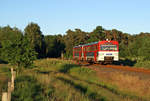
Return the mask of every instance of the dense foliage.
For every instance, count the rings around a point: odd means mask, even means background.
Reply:
[[[26,37],[19,37],[14,40],[12,41],[7,40],[2,42],[2,46],[4,46],[0,49],[2,50],[1,55],[5,61],[9,62],[9,63],[18,67],[28,67],[32,65],[34,59],[35,61],[36,57],[36,53],[30,46],[29,42]]]
[[[38,54],[39,59],[40,58],[45,56],[43,55],[45,50],[44,43],[44,35],[43,37],[41,30],[40,32],[40,28],[37,24],[33,23],[31,23],[28,25],[27,26],[24,31],[25,31],[24,35],[25,33],[25,37],[27,37],[27,39],[28,39],[31,46],[31,48],[33,48]]]
[[[35,57],[35,52],[37,53],[37,58],[41,58],[54,57],[56,58],[61,56],[62,52],[66,58],[71,58],[72,56],[72,50],[73,46],[101,40],[109,39],[113,40],[117,40],[119,42],[120,56],[123,59],[127,59],[138,62],[146,61],[150,61],[149,55],[150,51],[149,47],[150,39],[150,33],[146,33],[132,34],[124,33],[116,29],[108,30],[102,27],[103,26],[98,26],[91,32],[85,32],[80,29],[71,30],[69,29],[67,30],[65,35],[48,35],[44,36],[42,33],[38,24],[32,22],[28,24],[24,30],[24,32],[21,31],[17,28],[12,28],[9,26],[4,27],[0,27],[0,61],[4,61],[15,64],[18,63],[18,60],[23,59],[30,61],[28,57],[32,56]],[[26,56],[21,54],[24,54],[25,52]],[[15,60],[11,59],[13,58],[17,60]],[[31,60],[35,60],[33,59],[31,58]],[[21,60],[22,62],[25,60]],[[33,51],[35,51],[34,52],[30,52]],[[21,65],[24,66],[26,65]]]

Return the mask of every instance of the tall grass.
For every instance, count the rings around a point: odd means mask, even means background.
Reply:
[[[119,81],[115,81],[114,78],[115,78],[119,75],[118,74],[112,73],[112,75],[108,74],[101,74],[98,78],[98,75],[96,75],[96,72],[88,68],[83,67],[81,68],[74,68],[70,71],[70,75],[72,75],[74,77],[80,78],[80,80],[87,82],[91,85],[94,85],[96,87],[101,87],[101,89],[105,89],[126,99],[130,99],[131,97],[131,99],[136,101],[138,99],[142,100],[143,99],[145,99],[145,95],[143,98],[140,97],[143,95],[138,95],[134,93],[136,92],[132,92],[130,89],[126,90],[128,88],[124,89],[123,90],[120,86],[122,85],[118,86],[115,82],[119,83],[121,81],[117,80]],[[84,71],[88,71],[89,72],[84,72]],[[124,81],[124,82],[129,83],[125,81]],[[114,74],[115,76],[115,77],[113,76]],[[83,70],[82,72],[80,71]],[[121,79],[123,80],[123,78]]]
[[[43,60],[39,66],[39,61],[38,64],[39,67],[42,63],[43,67],[42,69],[41,67],[40,70],[40,72],[43,73],[45,73],[43,68],[45,68],[48,68],[46,69],[44,70],[47,71],[49,70],[50,71],[60,72],[56,74],[58,75],[56,76],[60,75],[60,73],[64,73],[70,76],[71,77],[73,78],[69,79],[70,82],[77,82],[81,83],[81,81],[82,79],[82,82],[86,82],[84,86],[86,87],[87,85],[87,89],[91,89],[86,92],[90,92],[89,91],[92,93],[88,94],[88,96],[100,95],[99,96],[103,95],[107,96],[107,93],[106,95],[101,93],[99,91],[95,92],[91,90],[95,87],[92,87],[97,85],[94,83],[92,84],[94,85],[90,87],[92,81],[93,82],[98,81],[99,80],[96,74],[96,72],[88,68],[83,68],[83,67],[81,68],[80,66],[73,64],[70,62],[66,61],[56,60],[56,62],[52,62],[50,61],[55,61],[55,59],[46,59],[45,61]],[[96,86],[99,87],[97,88],[102,90],[102,88],[105,92],[104,88]],[[67,78],[61,78],[61,80],[65,82],[65,80],[63,80]],[[46,60],[48,62],[49,60],[49,63],[45,63]],[[78,81],[73,81],[76,80],[77,80],[78,78]],[[51,75],[52,72],[50,72]],[[65,75],[61,76],[64,77],[64,76]],[[116,95],[111,95],[114,96]],[[113,98],[116,99],[118,98]],[[47,79],[46,81],[48,81]],[[99,94],[97,93],[99,92]]]
[[[112,72],[106,73],[102,71],[98,74],[99,76],[101,81],[107,83],[106,85],[108,84],[115,85],[116,85],[116,86],[119,92],[120,91],[121,91],[123,95],[128,96],[132,98],[136,98],[146,100],[146,99],[150,99],[150,86],[148,86],[150,83],[150,79],[147,78],[143,79],[136,75],[132,75],[126,74],[119,72]]]
[[[44,60],[39,60],[35,61],[35,68],[31,69],[25,69],[22,74],[27,76],[32,77],[36,80],[35,85],[38,84],[39,86],[42,90],[38,92],[45,98],[41,101],[134,101],[146,99],[149,99],[149,87],[145,85],[150,83],[148,82],[150,81],[142,80],[139,78],[132,76],[126,75],[116,72],[107,74],[109,73],[100,72],[98,75],[96,71],[95,71],[84,66],[83,67],[75,64],[71,61],[54,59],[42,59]],[[145,91],[146,95],[143,95]],[[137,88],[139,89],[135,89],[135,87]]]
[[[57,78],[58,76],[62,76],[64,74],[62,73],[52,72],[49,74],[44,74],[40,72],[37,73],[32,71],[30,73],[29,71],[25,73],[27,74],[25,75],[29,75],[32,76],[37,79],[39,83],[40,83],[43,88],[44,86],[44,95],[46,95],[45,98],[46,101],[54,101],[52,100],[57,101],[90,101],[88,97],[89,96],[87,96],[83,94],[79,91],[75,89],[75,88],[70,85],[65,85],[67,84]]]
[[[119,87],[121,90],[129,92],[129,91],[139,96],[141,96],[146,97],[150,99],[150,86],[147,85],[150,85],[150,79],[144,79],[144,80],[139,78],[138,76],[133,76],[129,75],[116,72],[116,73],[111,74],[111,76],[110,76],[112,81],[111,82]]]

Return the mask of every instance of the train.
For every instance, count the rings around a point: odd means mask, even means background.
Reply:
[[[103,64],[115,62],[119,61],[119,45],[118,41],[114,40],[110,40],[106,39],[108,40],[99,41],[85,44],[76,46],[73,47],[73,59],[79,61],[86,61],[90,63],[98,63]]]

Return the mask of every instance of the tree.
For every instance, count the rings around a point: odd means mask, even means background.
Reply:
[[[150,43],[149,45],[150,41],[150,36],[140,36],[142,37],[136,36],[136,38],[133,42],[129,44],[129,48],[131,52],[132,56],[133,57],[138,61],[150,60],[149,54],[150,52]]]
[[[6,26],[4,27],[0,27],[0,43],[5,40],[10,40],[11,41],[17,38],[18,37],[22,36],[22,32],[17,28],[16,27],[12,28],[10,26]]]
[[[2,45],[3,42],[6,41],[6,40],[11,42],[19,37],[23,36],[22,35],[22,32],[17,28],[16,27],[12,28],[10,26],[6,26],[4,27],[0,27],[0,54],[1,52],[0,57],[0,63],[1,61],[4,62],[4,60],[1,55],[2,55],[2,52],[4,51],[1,51]]]
[[[106,29],[102,28],[102,26],[97,26],[96,29],[92,30],[94,31],[89,34],[90,38],[89,37],[88,42],[93,42],[103,40],[105,40],[105,35],[106,37],[105,30]]]
[[[72,56],[72,51],[73,47],[77,45],[81,45],[86,43],[88,39],[87,38],[88,33],[85,32],[80,30],[81,29],[75,29],[75,31],[69,30],[66,32],[68,34],[64,36],[64,40],[65,46],[66,56],[68,57]]]
[[[44,42],[44,36],[43,36],[39,26],[38,25],[38,24],[31,22],[33,23],[28,24],[24,31],[25,31],[25,37],[27,37],[31,45],[31,48],[35,49],[35,50],[38,54],[38,58],[41,58],[45,56],[45,49],[44,45],[45,47]]]
[[[36,53],[31,47],[28,40],[24,37],[23,36],[19,37],[15,40],[11,41],[7,40],[2,43],[2,55],[5,60],[12,65],[16,67],[19,72],[23,67],[28,68],[31,66],[32,66],[33,62],[34,59],[35,61],[36,57]]]
[[[123,58],[129,58],[127,57],[131,56],[128,46],[126,45],[122,42],[119,44],[119,56]]]
[[[112,34],[112,40],[116,40],[120,43],[122,41],[123,37],[123,33],[122,32],[117,30],[118,29],[113,29],[111,30]]]
[[[44,37],[46,38],[43,40],[45,40],[46,50],[46,57],[60,57],[61,56],[61,52],[63,52],[65,47],[64,43],[62,39],[62,36],[60,35],[49,35]]]

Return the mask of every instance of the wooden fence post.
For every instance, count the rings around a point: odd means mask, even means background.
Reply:
[[[2,101],[8,101],[8,96],[7,92],[3,92],[2,95]]]
[[[63,60],[64,59],[64,55],[62,51],[61,53],[61,59]]]
[[[14,84],[15,74],[13,70],[13,68],[11,68],[11,76],[12,74],[11,79],[11,93],[14,89]]]
[[[11,92],[14,91],[14,82],[16,75],[16,71],[13,71],[13,68],[11,68],[11,82],[8,82],[8,85],[7,92],[3,92],[2,95],[2,101],[11,101]]]
[[[11,86],[11,82],[8,82],[8,92],[7,99],[8,97],[7,101],[11,101],[11,93],[12,89]]]

